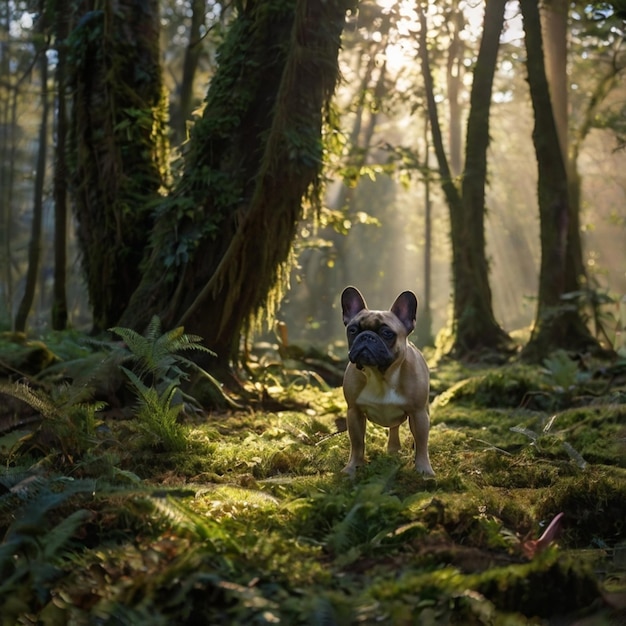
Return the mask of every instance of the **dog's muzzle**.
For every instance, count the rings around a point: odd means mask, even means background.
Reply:
[[[378,335],[372,331],[362,331],[354,340],[352,344],[348,355],[351,362],[356,364],[357,368],[361,369],[365,366],[375,366],[383,370],[387,368],[393,361],[393,356],[386,345]]]

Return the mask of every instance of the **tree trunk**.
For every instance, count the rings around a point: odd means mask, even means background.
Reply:
[[[344,0],[285,0],[271,3],[255,0],[244,3],[220,51],[220,64],[210,86],[203,116],[194,126],[181,182],[161,208],[152,251],[143,279],[120,323],[142,328],[155,312],[163,318],[165,327],[183,324],[188,332],[199,334],[218,355],[219,364],[226,365],[236,357],[241,332],[264,307],[271,309],[280,301],[275,290],[282,285],[288,271],[287,264],[304,197],[314,195],[322,160],[321,136],[324,110],[334,90],[337,74],[337,56],[348,3]]]
[[[489,128],[491,101],[500,37],[503,28],[506,0],[486,0],[483,33],[473,75],[466,140],[466,155],[462,183],[462,214],[454,217],[458,225],[452,241],[456,239],[460,260],[455,281],[454,311],[458,326],[455,348],[461,354],[483,348],[507,351],[511,346],[510,338],[500,327],[494,318],[486,249],[484,220],[485,212],[485,190],[487,178],[487,151],[489,143]]]
[[[41,254],[42,236],[43,198],[45,175],[48,131],[49,99],[47,83],[48,79],[48,61],[45,49],[41,49],[39,61],[41,86],[41,96],[42,108],[35,179],[33,212],[28,257],[28,267],[25,282],[25,290],[16,315],[15,324],[15,330],[19,332],[25,332],[28,317],[32,307],[35,295]]]
[[[435,341],[432,332],[432,310],[431,306],[432,266],[432,222],[431,179],[429,158],[430,154],[430,148],[428,135],[429,131],[429,125],[427,117],[425,117],[423,138],[424,144],[424,159],[422,167],[425,174],[423,179],[424,197],[424,222],[423,287],[424,301],[420,303],[416,325],[416,344],[421,348],[434,345]]]
[[[581,148],[584,141],[592,127],[598,108],[618,82],[621,66],[615,63],[610,63],[608,71],[595,82],[593,89],[586,103],[586,107],[581,117],[581,122],[572,134],[571,140],[569,144],[568,163],[567,170],[571,220],[569,232],[569,244],[572,248],[571,261],[567,265],[566,288],[568,292],[577,291],[587,281],[587,274],[583,258],[580,228],[581,198],[581,178],[578,168],[578,162]]]
[[[157,0],[114,0],[102,3],[90,0],[80,4],[82,12],[69,40],[73,83],[72,169],[78,233],[95,329],[99,331],[117,323],[140,279],[140,264],[152,230],[154,206],[167,179],[166,100],[162,82],[159,45],[160,24]]]
[[[583,254],[580,230],[580,197],[579,188],[580,184],[576,164],[570,160],[568,98],[567,59],[568,44],[567,36],[568,2],[564,0],[551,0],[542,4],[540,8],[540,17],[542,29],[542,40],[545,46],[545,69],[560,147],[565,164],[568,181],[568,200],[569,214],[565,277],[565,292],[576,292],[586,284],[586,272],[583,260]]]
[[[446,81],[447,85],[447,98],[449,110],[449,148],[451,173],[455,177],[460,175],[463,167],[462,152],[462,109],[459,99],[459,92],[463,84],[464,72],[463,58],[465,45],[461,38],[460,34],[464,27],[464,14],[456,3],[451,12],[451,18],[447,24],[449,32],[450,42],[448,46],[447,55]]]
[[[538,167],[538,196],[540,219],[541,257],[538,298],[536,317],[530,341],[524,349],[523,356],[529,360],[540,360],[556,349],[583,350],[597,346],[575,307],[566,307],[562,297],[566,290],[566,275],[570,218],[567,176],[551,102],[544,64],[540,18],[537,0],[522,0],[521,5],[524,27],[527,58],[528,79],[535,118],[533,135]]]
[[[568,4],[567,0],[547,0],[542,3],[540,10],[540,16],[542,31],[542,41],[544,45],[545,69],[556,127],[563,159],[567,161],[568,147],[568,94],[567,71],[567,26]]]
[[[451,322],[451,341],[447,348],[455,357],[466,358],[482,350],[509,351],[511,346],[510,338],[499,326],[493,314],[485,249],[484,224],[484,190],[486,182],[486,155],[489,139],[489,112],[499,39],[504,17],[504,0],[487,0],[483,36],[475,68],[466,143],[466,161],[461,194],[453,182],[444,149],[438,119],[428,56],[426,34],[427,24],[423,11],[418,7],[420,19],[420,54],[434,148],[440,171],[443,191],[449,206],[451,224],[453,291],[453,318]]]
[[[0,301],[3,307],[0,311],[0,324],[12,323],[13,293],[13,278],[11,269],[12,259],[12,246],[11,242],[13,194],[15,178],[16,128],[18,89],[18,84],[12,84],[11,77],[11,55],[7,52],[10,44],[11,20],[11,13],[7,8],[5,14],[6,20],[0,24],[0,75],[4,80],[0,87],[0,270],[2,274],[0,280]]]
[[[56,77],[57,93],[55,162],[53,187],[55,224],[54,239],[54,278],[51,323],[54,330],[62,330],[66,328],[68,316],[66,286],[67,250],[67,179],[66,141],[68,124],[67,117],[66,94],[67,37],[69,32],[69,26],[70,14],[67,0],[58,0],[55,13],[55,31],[57,55]]]
[[[191,0],[191,21],[189,29],[189,40],[184,54],[182,79],[180,84],[178,106],[174,108],[171,120],[177,143],[185,141],[187,132],[187,123],[191,116],[193,104],[194,81],[199,61],[202,51],[202,38],[201,29],[205,22],[206,8],[206,0]]]

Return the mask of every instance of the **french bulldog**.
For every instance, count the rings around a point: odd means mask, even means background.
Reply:
[[[389,429],[387,448],[388,453],[396,453],[401,449],[399,427],[407,418],[415,443],[415,469],[426,477],[435,476],[428,455],[428,441],[430,422],[428,409],[429,391],[429,370],[423,355],[407,338],[415,327],[418,302],[413,292],[405,291],[399,295],[389,310],[369,310],[362,295],[355,287],[349,286],[343,292],[341,298],[343,321],[346,327],[350,361],[345,371],[343,382],[343,390],[347,405],[347,425],[351,448],[348,462],[343,471],[353,477],[357,467],[364,464],[366,419]]]

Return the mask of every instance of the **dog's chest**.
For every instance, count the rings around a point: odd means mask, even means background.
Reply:
[[[407,399],[399,390],[395,380],[387,381],[381,376],[371,372],[366,374],[367,380],[366,384],[356,399],[357,406],[364,412],[368,419],[378,424],[386,427],[395,426],[403,422],[406,416]]]

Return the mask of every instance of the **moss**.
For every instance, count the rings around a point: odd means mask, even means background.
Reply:
[[[470,580],[474,583],[472,587],[483,594],[499,608],[505,611],[516,612],[529,616],[536,616],[544,618],[571,613],[588,606],[601,597],[596,578],[588,565],[568,556],[557,556],[555,552],[549,552],[531,563],[511,566],[488,571]]]
[[[539,368],[520,365],[513,365],[490,371],[484,374],[465,379],[460,381],[436,398],[434,408],[445,406],[449,404],[460,404],[464,406],[497,407],[515,408],[531,404],[537,408],[548,407],[552,401],[545,394],[549,391],[542,378]]]
[[[596,545],[612,545],[623,540],[626,529],[626,473],[622,470],[598,469],[589,470],[578,476],[564,479],[552,490],[545,492],[537,507],[539,515],[546,511],[556,512],[565,511],[564,526],[564,538],[568,546],[580,548]]]
[[[74,454],[71,477],[97,477],[97,489],[85,495],[91,516],[87,543],[81,534],[68,561],[55,562],[59,576],[41,586],[55,598],[48,608],[30,607],[31,616],[43,620],[53,608],[63,613],[57,621],[87,622],[97,614],[129,623],[248,623],[279,621],[290,624],[313,623],[411,624],[416,623],[533,625],[620,618],[599,601],[608,589],[620,593],[624,568],[617,556],[625,536],[626,473],[610,444],[623,426],[622,407],[607,396],[594,405],[552,412],[451,402],[434,410],[429,453],[438,476],[426,481],[411,469],[410,433],[405,425],[401,432],[403,447],[399,456],[386,454],[386,430],[370,424],[367,429],[367,463],[352,481],[340,473],[350,450],[347,434],[334,431],[342,391],[303,390],[307,411],[216,413],[185,418],[180,425],[188,431],[188,447],[183,454],[159,454],[136,447],[132,420],[106,419],[106,427],[93,432],[94,446]],[[17,480],[27,493],[38,486],[22,479],[21,473],[0,475],[6,494],[0,498],[0,510],[9,525],[13,523]],[[530,560],[523,548],[559,513],[564,515],[557,542]],[[566,442],[587,456],[584,469],[564,450]],[[280,401],[280,372],[272,372],[272,390]],[[45,555],[38,555],[28,566],[45,572]],[[604,443],[608,465],[593,461],[592,450],[599,456]],[[101,445],[124,460],[97,456]],[[7,583],[17,592],[27,587],[14,578]],[[122,478],[125,491],[116,494],[113,479]],[[293,397],[298,388],[283,386],[285,396]],[[59,485],[75,484],[69,477],[59,477]],[[19,463],[35,462],[20,454]],[[18,462],[16,452],[6,463]],[[37,463],[38,480],[45,477]]]

